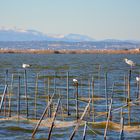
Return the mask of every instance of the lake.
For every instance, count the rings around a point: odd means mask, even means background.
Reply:
[[[59,97],[61,98],[57,113],[55,118],[57,123],[67,122],[66,123],[72,122],[71,126],[67,127],[63,125],[59,127],[54,126],[51,135],[51,139],[57,140],[62,139],[68,139],[71,135],[75,127],[77,117],[76,114],[76,105],[77,91],[78,93],[78,113],[80,118],[84,111],[84,110],[87,105],[90,98],[93,99],[83,119],[82,123],[79,127],[73,139],[82,139],[84,130],[84,121],[87,121],[86,139],[103,139],[107,116],[110,106],[111,106],[110,122],[111,122],[107,130],[107,139],[112,139],[116,140],[120,138],[120,123],[121,117],[123,117],[124,123],[124,130],[123,139],[140,139],[140,133],[139,129],[140,119],[140,110],[139,97],[140,93],[139,84],[136,79],[140,74],[140,55],[136,54],[0,54],[0,87],[1,105],[0,120],[0,139],[5,140],[25,139],[26,140],[31,139],[32,133],[45,108],[48,104],[48,101],[54,93],[54,97],[50,109],[43,118],[46,120],[51,116],[53,119],[53,115],[51,112],[55,112]],[[47,139],[49,131],[49,127],[45,126],[42,123],[35,135],[35,139],[39,140]],[[137,65],[131,68],[124,61],[124,57],[133,60]],[[26,69],[26,77],[25,74],[25,69],[22,68],[22,63],[31,64],[31,67]],[[73,84],[73,79],[78,79],[78,86]],[[2,96],[6,87],[5,97],[2,103]],[[67,94],[69,94],[69,106],[67,104]],[[28,120],[27,117],[27,97],[28,99]],[[69,115],[67,115],[68,113],[67,107],[69,107]],[[28,94],[26,99],[25,91]],[[132,102],[127,104],[127,100]],[[110,104],[112,98],[112,107]],[[131,77],[129,74],[131,69]],[[122,116],[121,113],[121,107],[122,109]],[[8,84],[8,87],[4,86]]]

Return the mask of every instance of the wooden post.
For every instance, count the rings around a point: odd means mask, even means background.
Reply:
[[[1,98],[0,107],[0,111],[1,113],[3,103],[4,101],[5,95],[6,97],[7,89],[8,85],[5,85],[5,86],[2,97]]]
[[[90,96],[91,92],[91,82],[89,78],[88,82],[88,86],[89,90],[88,88],[89,94],[88,92],[89,96],[89,99],[91,99],[91,94]],[[90,107],[89,105],[88,112],[89,118],[90,116]]]
[[[80,78],[80,93],[83,93],[83,80],[84,79]]]
[[[28,102],[27,89],[27,73],[25,68],[24,70],[24,80],[25,92],[25,96],[26,110],[26,116],[28,120]]]
[[[136,96],[137,100],[140,96],[140,81],[137,81],[137,98]]]
[[[107,71],[105,74],[105,92],[106,104],[106,112],[108,112],[108,99],[107,86]],[[108,113],[107,116],[108,118]]]
[[[44,75],[44,94],[46,97],[46,105],[47,103],[47,86],[46,85],[47,81],[45,77],[45,73]]]
[[[13,83],[14,75],[12,73],[11,86],[9,93],[9,115],[7,116],[11,117],[11,95],[13,92]]]
[[[34,105],[34,111],[35,117],[37,120],[37,101],[38,87],[38,80],[39,74],[37,73],[36,81],[35,88],[35,92]]]
[[[101,77],[100,79],[101,75],[100,73],[101,71],[101,65],[99,63],[98,70],[98,95],[100,92],[100,81]]]
[[[124,127],[124,123],[123,112],[123,108],[121,108],[120,121],[120,140],[123,140],[123,135]]]
[[[128,124],[130,127],[131,123],[131,106],[132,105],[128,104]]]
[[[50,78],[48,76],[48,104],[50,100],[50,92],[49,94],[50,90]],[[50,104],[48,111],[48,115],[51,119],[51,106]]]
[[[61,100],[61,113],[62,121],[64,121],[64,114],[62,102]]]
[[[17,103],[17,113],[18,119],[19,121],[20,109],[20,75],[18,78],[18,95],[17,100],[18,98]]]
[[[87,121],[85,121],[85,123],[83,135],[83,139],[81,140],[86,140],[86,133],[87,125]]]
[[[70,115],[69,110],[69,72],[67,72],[67,115],[69,116]]]
[[[6,96],[8,90],[8,86],[7,87],[6,94],[5,93],[4,100],[4,115],[6,118],[6,109],[7,103],[6,105],[7,100],[7,96]],[[5,85],[7,85],[8,85],[8,70],[7,68],[5,75]]]
[[[138,98],[140,98],[140,81],[138,81]]]
[[[123,137],[124,132],[123,134],[124,128],[124,118],[122,117],[120,121],[120,127],[121,125],[120,132],[120,140],[121,140],[125,139]]]
[[[52,123],[50,128],[48,136],[48,140],[50,140],[51,136],[51,133],[54,126],[54,123],[58,109],[60,102],[60,97],[58,100],[57,106],[52,119]]]
[[[56,71],[54,74],[54,95],[56,92]]]
[[[7,89],[6,92],[6,93],[4,97],[4,115],[6,118],[6,105],[7,95],[6,97],[7,93]]]
[[[104,132],[104,140],[106,140],[107,132],[110,118],[112,106],[112,100],[111,98],[111,102],[109,107],[108,116],[106,123],[105,131]]]
[[[92,110],[93,118],[93,122],[95,122],[95,120],[94,113],[95,115],[94,108],[94,81],[92,76]]]
[[[76,89],[76,117],[78,121],[79,118],[79,110],[78,97],[78,83],[79,82],[75,83]]]
[[[91,87],[90,80],[89,78],[88,81],[88,90],[89,98],[88,96],[89,100],[91,97],[90,96],[90,91],[91,93],[90,89],[91,91],[90,85]]]
[[[131,75],[131,69],[129,70],[128,79],[128,85],[127,86],[128,90],[127,103],[129,103],[131,99],[130,98],[130,87]]]
[[[70,140],[72,140],[74,136],[80,125],[80,124],[82,121],[85,115],[85,114],[87,111],[91,101],[91,99],[90,99],[87,105],[84,110],[83,114],[82,115],[78,121],[70,137]]]
[[[5,75],[5,85],[8,84],[8,70],[7,68]]]
[[[52,100],[54,96],[54,94],[53,94],[50,101],[46,107],[42,115],[35,128],[32,134],[32,138],[33,138],[37,131],[41,123],[41,122],[43,119],[48,109],[52,102]]]
[[[125,74],[124,75],[124,96],[125,96],[124,100],[126,103],[127,93],[127,91],[126,93],[127,89],[126,85],[127,81],[127,78]]]

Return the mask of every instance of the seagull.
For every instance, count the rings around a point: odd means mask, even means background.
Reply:
[[[136,81],[139,82],[140,82],[140,77],[136,77]]]
[[[133,61],[126,58],[124,59],[125,63],[126,63],[131,66],[131,67],[136,65]]]
[[[32,67],[30,66],[32,65],[23,63],[22,66],[22,68],[27,68]]]
[[[78,80],[77,79],[73,79],[74,84],[75,83],[78,83]]]

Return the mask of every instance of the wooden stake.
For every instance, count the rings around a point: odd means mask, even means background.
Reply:
[[[4,115],[6,118],[6,108],[7,104],[6,106],[7,99],[7,97],[6,94],[8,93],[6,93],[4,98]],[[8,70],[7,68],[5,75],[5,85],[7,85],[8,85],[8,74]],[[8,86],[7,87],[7,88],[6,92],[9,91],[8,90]]]
[[[112,100],[111,98],[111,102],[109,107],[108,116],[106,123],[105,131],[104,132],[104,140],[106,140],[107,132],[110,118],[112,106]]]
[[[129,70],[128,79],[128,86],[127,84],[128,88],[127,86],[128,90],[127,103],[129,103],[131,99],[130,98],[130,87],[131,75],[131,69]]]
[[[95,122],[95,121],[94,112],[95,114],[94,109],[94,81],[92,76],[92,110],[93,118],[93,122]]]
[[[61,115],[63,122],[64,120],[64,114],[62,102],[61,100]]]
[[[105,74],[105,92],[106,104],[106,112],[108,112],[108,99],[107,86],[107,71]],[[108,118],[108,115],[107,116]]]
[[[19,121],[20,111],[20,75],[18,78],[18,95],[17,100],[18,98],[17,103],[17,113],[18,119]]]
[[[121,140],[125,139],[123,137],[124,125],[124,118],[122,117],[120,121],[121,125],[119,126],[121,126],[120,131],[120,140]]]
[[[78,95],[78,83],[74,84],[76,85],[76,116],[78,122],[79,116],[79,108]]]
[[[25,92],[25,96],[26,110],[26,116],[28,120],[28,102],[27,89],[27,73],[25,68],[24,73],[24,80]]]
[[[91,92],[91,82],[89,78],[88,83],[89,91],[88,89],[89,93],[89,99],[91,99],[91,94],[90,96]],[[90,116],[90,107],[89,105],[88,112],[89,118]]]
[[[7,68],[5,75],[5,85],[8,84],[8,70]]]
[[[38,80],[39,74],[37,73],[36,81],[35,88],[35,95],[34,102],[35,100],[34,105],[34,109],[35,119],[37,119],[37,101],[38,87]]]
[[[8,87],[7,88],[6,93],[4,97],[4,115],[6,118],[6,108],[7,96],[6,97],[7,93]]]
[[[86,140],[86,133],[87,125],[87,121],[85,121],[85,123],[83,135],[83,139],[81,140]]]
[[[50,78],[48,76],[48,104],[50,100],[50,92],[49,94],[50,90]],[[48,111],[48,115],[51,119],[51,106],[50,104]]]
[[[7,116],[11,117],[11,96],[13,92],[13,83],[14,75],[12,73],[11,86],[9,93],[9,115]]]
[[[124,128],[124,124],[123,111],[121,107],[121,111],[120,124],[120,140],[123,140],[123,134]]]
[[[54,96],[54,94],[53,94],[50,100],[50,101],[46,107],[42,115],[35,128],[32,134],[32,138],[33,138],[37,131],[41,123],[41,122],[43,119],[49,107],[52,103],[52,100]]]
[[[131,123],[131,105],[129,103],[128,108],[128,124],[130,127]]]
[[[140,96],[140,81],[137,81],[137,94],[136,98],[138,99]]]
[[[51,133],[54,126],[54,123],[58,109],[60,102],[60,97],[58,100],[57,106],[52,119],[52,123],[50,128],[48,136],[48,140],[50,140],[51,136]]]
[[[69,72],[67,72],[67,115],[69,116],[70,115],[69,110]]]
[[[47,97],[47,87],[46,89],[47,85],[46,87],[47,80],[46,82],[45,73],[44,75],[44,95]],[[46,105],[47,103],[47,98],[46,99]]]
[[[126,102],[127,95],[126,91],[127,91],[126,85],[127,81],[127,78],[125,74],[124,75],[124,97],[125,95],[124,100]]]
[[[98,91],[100,94],[100,77],[101,77],[100,73],[101,69],[101,65],[99,63],[98,70]]]
[[[85,114],[87,111],[91,101],[91,99],[90,99],[87,105],[84,110],[83,114],[82,115],[78,121],[70,137],[70,140],[72,140],[74,136],[80,125],[85,115]]]
[[[7,89],[8,85],[5,85],[5,86],[2,97],[1,98],[0,107],[0,111],[1,113],[3,103],[4,101],[5,95],[6,97]]]
[[[56,92],[56,71],[54,74],[54,95]]]

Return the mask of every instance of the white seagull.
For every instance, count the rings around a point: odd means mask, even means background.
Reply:
[[[140,82],[140,77],[136,77],[136,81],[139,82]]]
[[[32,67],[30,66],[32,65],[23,63],[22,66],[22,68],[27,68]]]
[[[136,65],[133,61],[126,58],[124,59],[125,63],[126,63],[131,66],[131,67]]]
[[[73,79],[74,84],[75,83],[78,83],[78,80],[77,79]]]

